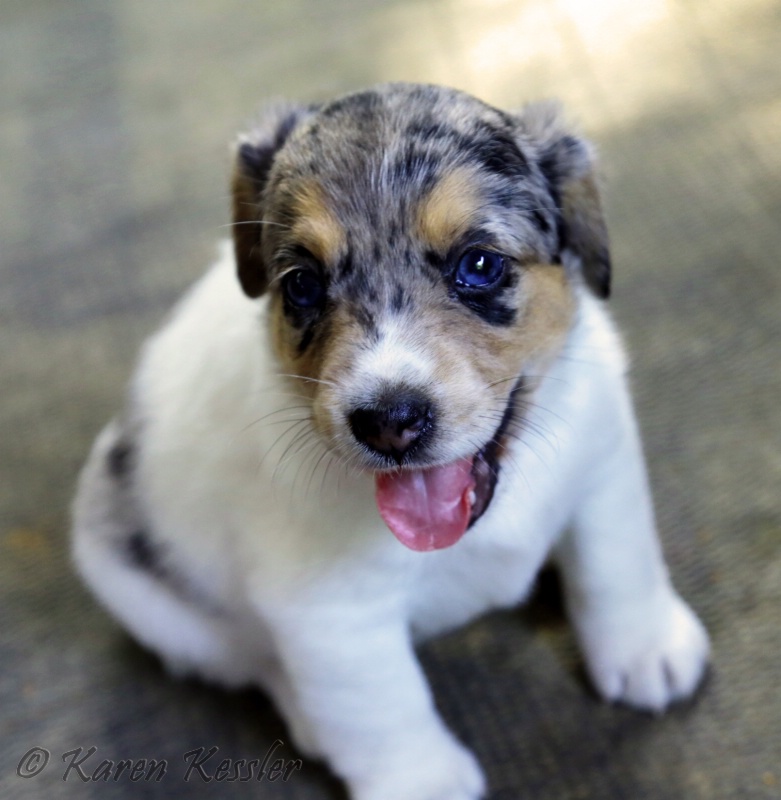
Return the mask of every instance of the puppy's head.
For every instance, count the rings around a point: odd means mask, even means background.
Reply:
[[[276,353],[283,373],[295,375],[312,400],[312,423],[325,442],[347,462],[376,472],[378,508],[397,537],[416,550],[450,545],[485,511],[493,494],[504,440],[521,410],[521,395],[561,346],[574,314],[573,283],[583,282],[601,298],[608,295],[610,274],[606,235],[587,144],[565,130],[553,105],[533,106],[516,115],[506,114],[462,93],[432,86],[390,85],[310,108],[279,107],[239,143],[233,181],[236,258],[241,286],[252,298],[268,292]]]

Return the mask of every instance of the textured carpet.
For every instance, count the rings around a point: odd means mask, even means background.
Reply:
[[[196,683],[174,683],[101,612],[73,575],[67,559],[68,506],[78,468],[95,433],[117,406],[138,345],[183,288],[206,266],[227,221],[227,141],[262,101],[281,94],[309,101],[389,78],[455,84],[504,107],[542,96],[559,95],[599,147],[604,167],[615,268],[614,309],[633,357],[633,381],[665,548],[677,586],[701,614],[714,640],[714,667],[698,698],[658,718],[600,704],[588,687],[551,579],[526,609],[491,616],[422,649],[422,657],[442,712],[461,739],[478,753],[497,800],[726,800],[781,797],[781,694],[779,688],[781,569],[781,147],[781,8],[771,0],[699,2],[594,0],[367,2],[340,0],[250,4],[229,0],[113,3],[6,0],[0,10],[0,343],[0,798],[344,797],[322,766],[304,761],[288,779],[207,783],[186,768],[185,753],[218,747],[208,764],[212,774],[222,759],[296,759],[279,720],[259,693],[227,694]],[[68,763],[93,748],[81,771],[91,775],[103,760],[165,760],[166,774],[84,782]]]

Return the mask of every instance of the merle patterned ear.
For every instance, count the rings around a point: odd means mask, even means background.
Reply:
[[[241,135],[238,139],[235,151],[235,161],[232,179],[233,237],[239,280],[245,293],[252,298],[260,296],[267,289],[267,273],[262,260],[260,244],[263,230],[262,219],[262,200],[268,177],[276,154],[308,110],[287,104],[279,104],[268,109],[249,132]]]
[[[562,250],[570,250],[580,259],[584,280],[591,290],[600,298],[606,298],[610,295],[611,267],[607,231],[603,215],[595,171],[595,161],[592,149],[586,141],[570,133],[564,123],[559,106],[554,103],[540,103],[526,107],[521,115],[522,127],[538,147],[538,163],[550,187],[551,194],[561,213],[560,246]]]

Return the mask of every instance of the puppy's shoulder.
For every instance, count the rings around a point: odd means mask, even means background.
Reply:
[[[618,328],[605,302],[596,298],[584,288],[579,288],[576,318],[564,351],[565,360],[579,367],[582,372],[592,372],[597,379],[611,375],[621,379],[626,373],[629,366],[627,353]]]
[[[251,300],[243,294],[237,280],[234,257],[230,246],[222,245],[218,260],[185,294],[172,310],[160,328],[144,344],[130,387],[128,402],[133,416],[143,419],[145,431],[162,436],[161,427],[186,437],[188,430],[218,426],[221,420],[236,426],[252,397],[257,397],[268,366],[269,352],[264,300]]]

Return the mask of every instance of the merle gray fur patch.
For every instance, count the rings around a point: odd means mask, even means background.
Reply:
[[[584,281],[601,298],[609,294],[610,268],[606,233],[594,176],[590,146],[566,127],[555,105],[532,105],[516,114],[500,111],[460,91],[429,85],[388,84],[317,106],[275,108],[259,127],[241,138],[234,178],[235,245],[240,279],[246,292],[255,297],[297,264],[303,243],[294,239],[302,193],[315,191],[339,229],[339,252],[326,259],[311,258],[328,290],[323,308],[290,318],[300,332],[298,350],[305,351],[330,308],[346,306],[370,336],[373,320],[383,313],[413,312],[420,296],[438,287],[444,301],[463,301],[481,320],[492,325],[512,325],[516,311],[511,288],[526,263],[561,264],[565,248],[578,255]],[[427,243],[420,236],[418,210],[448,176],[459,170],[472,172],[478,201],[468,231],[448,242]],[[484,246],[506,254],[512,265],[506,281],[491,294],[466,299],[452,287],[454,266],[466,247]]]

